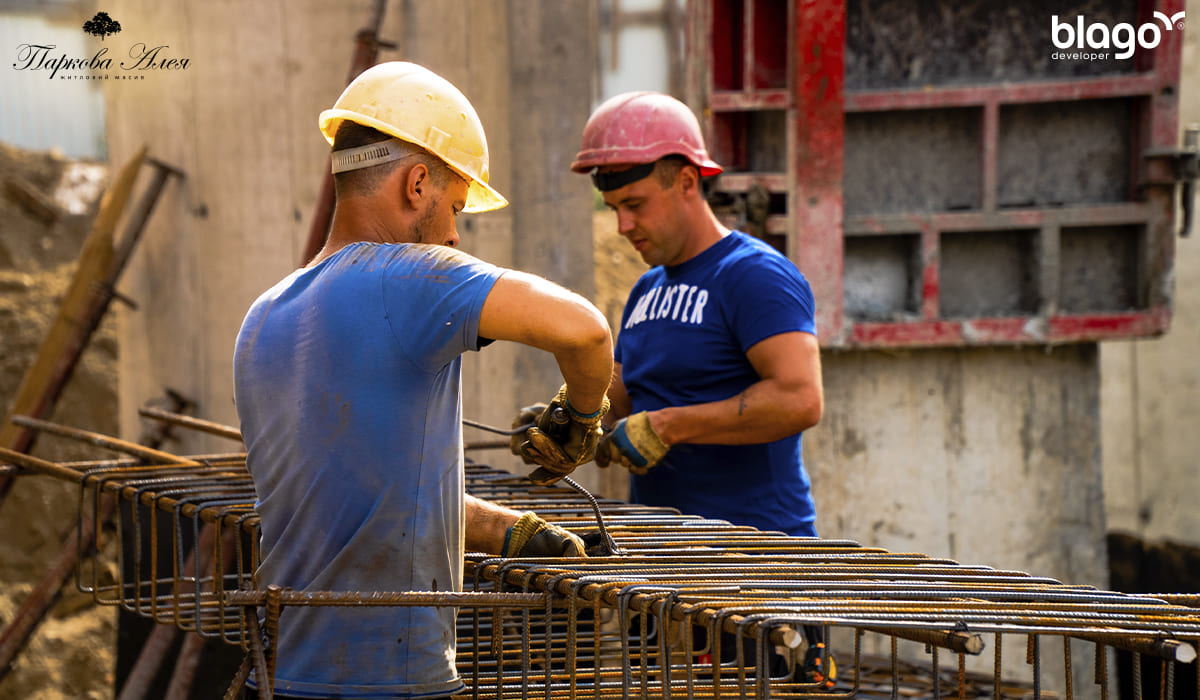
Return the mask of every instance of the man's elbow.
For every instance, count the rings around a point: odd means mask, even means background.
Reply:
[[[820,391],[802,391],[795,393],[793,401],[790,402],[789,421],[795,433],[804,431],[817,425],[823,414],[823,397]]]
[[[611,332],[607,320],[599,310],[590,304],[584,304],[580,306],[570,333],[568,335],[569,341],[574,350],[585,350],[606,349],[611,357],[612,341]]]

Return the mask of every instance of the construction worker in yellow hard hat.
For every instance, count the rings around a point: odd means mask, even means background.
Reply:
[[[411,62],[377,64],[357,77],[320,119],[320,128],[331,144],[337,203],[326,245],[308,265],[291,273],[252,304],[239,333],[235,353],[235,393],[263,534],[259,585],[330,591],[459,590],[464,549],[516,556],[583,556],[581,538],[536,516],[464,497],[459,356],[498,340],[515,340],[553,353],[565,382],[550,404],[570,416],[567,430],[528,430],[525,457],[560,476],[593,457],[612,369],[612,342],[605,317],[585,299],[544,279],[491,265],[458,250],[457,213],[499,208],[507,203],[488,183],[488,152],[482,124],[465,96],[445,79]],[[435,697],[462,689],[454,664],[454,612],[452,608],[373,607],[369,608],[295,607],[284,610],[276,645],[275,697]]]

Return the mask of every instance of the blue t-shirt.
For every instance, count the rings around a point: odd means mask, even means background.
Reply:
[[[442,245],[355,243],[311,268],[297,270],[265,293],[251,307],[238,334],[234,366],[235,394],[261,521],[262,555],[257,584],[326,591],[452,591],[461,589],[464,506],[460,371],[461,352],[479,349],[478,326],[482,304],[503,270]],[[280,621],[276,691],[290,696],[375,698],[439,696],[462,689],[454,664],[454,611],[449,608],[368,607],[286,607]]]
[[[798,331],[815,334],[814,303],[809,285],[791,261],[761,241],[735,230],[695,257],[677,266],[651,268],[636,282],[625,308],[615,351],[634,412],[712,402],[730,398],[760,380],[745,352],[758,342],[781,333]],[[676,507],[682,512],[799,536],[815,536],[815,511],[801,455],[800,433],[775,442],[749,445],[676,444],[663,461],[643,476],[632,476],[630,500],[647,505]]]

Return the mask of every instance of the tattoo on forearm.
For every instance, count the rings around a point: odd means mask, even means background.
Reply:
[[[743,415],[746,405],[746,393],[742,392],[739,396],[739,409],[738,414],[739,416]]]

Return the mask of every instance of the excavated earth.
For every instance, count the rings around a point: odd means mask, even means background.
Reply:
[[[0,400],[6,416],[24,374],[30,366],[71,279],[82,243],[89,229],[108,173],[103,164],[72,161],[54,153],[25,151],[0,143]],[[116,637],[116,610],[95,605],[90,596],[75,592],[73,580],[0,683],[0,700],[111,699]],[[41,476],[19,476],[0,506],[0,625],[7,626],[61,548],[63,540],[75,526],[77,490],[72,484]],[[54,421],[110,434],[116,434],[116,337],[111,319],[100,326],[50,418]],[[36,444],[33,455],[52,460],[79,459],[96,452],[47,437]]]

